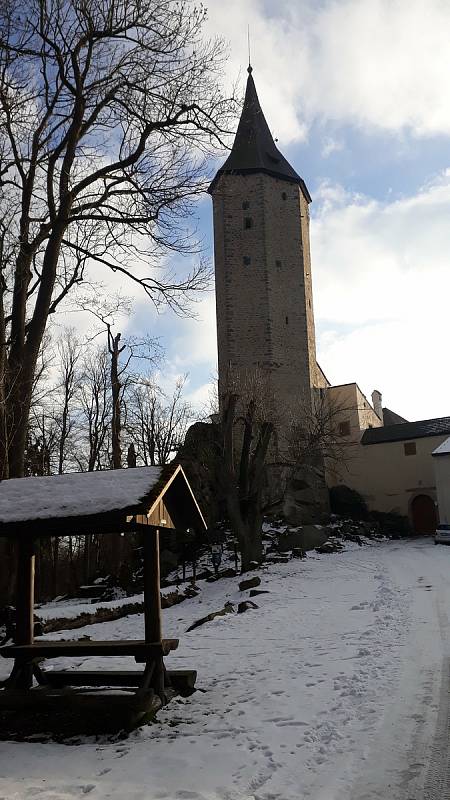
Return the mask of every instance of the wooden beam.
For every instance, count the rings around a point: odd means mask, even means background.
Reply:
[[[34,542],[31,537],[19,541],[18,546],[18,565],[17,586],[16,609],[16,644],[21,645],[32,645],[34,637],[34,591],[35,569],[35,557]]]
[[[143,536],[144,607],[145,641],[160,641],[162,636],[162,627],[160,581],[159,531],[157,528],[153,534]],[[155,659],[152,677],[152,686],[164,705],[165,701],[164,684],[164,668],[163,657]]]
[[[143,538],[143,557],[144,601],[145,642],[157,642],[161,640],[162,634],[161,602],[160,589],[160,569],[159,546],[159,530],[155,528],[154,532],[148,534],[144,533]]]
[[[178,639],[161,640],[151,643],[139,640],[116,640],[110,641],[88,640],[75,640],[69,641],[44,639],[31,645],[8,645],[0,648],[0,656],[7,658],[19,658],[23,661],[39,658],[47,658],[97,656],[107,657],[124,656],[133,656],[141,662],[159,656],[163,656],[178,647]]]

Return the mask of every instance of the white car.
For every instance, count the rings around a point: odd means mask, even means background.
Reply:
[[[436,530],[435,534],[434,543],[437,544],[441,543],[444,544],[450,544],[450,524],[439,524]]]

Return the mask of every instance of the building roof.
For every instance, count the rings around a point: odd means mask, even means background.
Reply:
[[[432,452],[432,456],[439,456],[450,455],[450,437],[449,437],[440,445]]]
[[[223,166],[218,171],[209,188],[210,193],[222,174],[244,174],[264,173],[292,183],[298,183],[309,203],[311,199],[305,183],[277,148],[260,105],[252,73],[253,68],[249,67],[247,85],[243,107],[238,127],[231,152]]]
[[[390,442],[394,442],[450,434],[450,417],[445,417],[434,419],[403,423],[367,429],[364,433],[361,440],[361,444],[365,445],[369,445]]]
[[[384,425],[387,426],[409,422],[406,419],[389,409],[385,407],[383,409],[383,417]]]
[[[77,473],[40,477],[30,477],[0,481],[0,536],[30,530],[33,524],[43,529],[56,530],[62,528],[68,533],[93,525],[103,526],[123,522],[130,516],[151,514],[162,498],[167,505],[173,506],[174,514],[180,526],[206,527],[200,510],[181,466],[172,463],[164,467],[159,466]]]

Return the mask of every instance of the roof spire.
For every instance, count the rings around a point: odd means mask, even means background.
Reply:
[[[246,174],[265,173],[282,180],[299,184],[308,202],[311,200],[308,190],[303,180],[284,157],[277,147],[260,105],[253,77],[251,64],[249,64],[246,91],[240,119],[232,148],[228,158],[216,175],[208,189],[211,193],[221,174]]]
[[[249,75],[251,74],[253,70],[251,64],[251,58],[250,37],[250,27],[248,23],[247,39],[248,41],[248,66],[247,71]]]

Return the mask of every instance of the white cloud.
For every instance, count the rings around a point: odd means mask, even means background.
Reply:
[[[338,152],[343,150],[344,146],[343,142],[335,139],[332,137],[325,137],[322,143],[321,154],[323,158],[327,158],[334,153]]]
[[[185,371],[193,367],[214,365],[217,360],[216,327],[216,315],[215,296],[213,292],[205,293],[201,300],[192,307],[197,316],[193,319],[185,318],[179,319],[176,328],[176,332],[171,341],[171,349],[176,355],[172,360],[178,371]]]
[[[316,323],[318,328],[318,358],[329,379],[334,383],[357,381],[368,396],[375,387],[382,391],[387,405],[410,419],[447,415],[450,411],[450,377],[445,362],[450,296],[450,171],[446,170],[421,189],[416,195],[381,203],[369,197],[351,194],[339,185],[323,183],[316,194],[316,208],[311,227],[313,276]],[[211,294],[204,295],[197,307],[198,318],[194,320],[171,318],[171,336],[165,371],[170,381],[178,374],[187,372],[192,374],[185,391],[195,406],[202,405],[208,394],[209,379],[214,371],[216,360],[215,297]]]
[[[305,138],[309,123],[315,118],[396,132],[411,130],[417,137],[450,133],[450,106],[448,99],[450,5],[440,0],[333,0],[319,3],[315,0],[279,0],[275,3],[264,0],[227,0],[209,0],[209,31],[223,35],[230,42],[231,52],[228,75],[235,78],[245,65],[247,56],[246,41],[247,23],[251,28],[252,58],[258,88],[269,123],[283,144]]]
[[[450,173],[446,171],[414,196],[382,204],[369,198],[348,196],[340,187],[325,185],[319,194],[322,204],[312,223],[312,252],[316,320],[324,333],[319,336],[318,355],[323,369],[332,382],[339,383],[356,380],[368,394],[375,386],[384,392],[386,404],[410,419],[449,414],[450,410],[450,375],[444,366],[448,328],[450,287]]]

